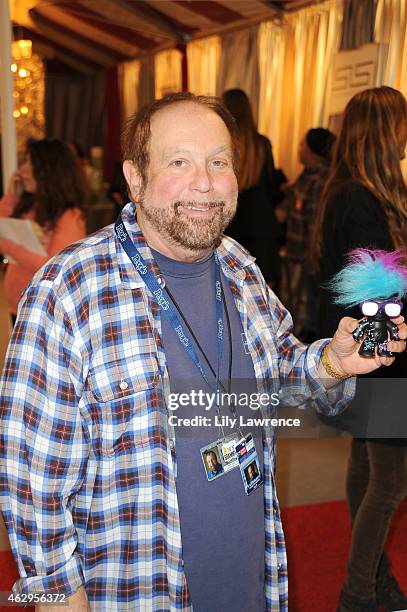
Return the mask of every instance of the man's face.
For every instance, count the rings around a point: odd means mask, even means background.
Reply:
[[[147,222],[150,229],[165,243],[193,251],[200,251],[213,247],[219,237],[235,214],[238,189],[232,162],[232,149],[231,138],[226,126],[218,115],[209,109],[193,102],[179,102],[159,111],[151,118],[150,161],[147,176],[147,184],[141,191],[139,220]],[[140,180],[136,171],[135,177]]]
[[[213,471],[215,470],[216,466],[216,458],[214,454],[210,452],[206,456],[206,461],[208,469],[208,470]]]

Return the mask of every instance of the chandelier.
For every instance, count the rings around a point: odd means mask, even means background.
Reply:
[[[24,151],[27,139],[32,138],[43,138],[45,129],[44,102],[45,83],[43,62],[39,56],[32,52],[32,42],[28,40],[17,40],[12,42],[12,59],[11,70],[14,75],[14,108],[13,115],[16,121],[17,150]]]

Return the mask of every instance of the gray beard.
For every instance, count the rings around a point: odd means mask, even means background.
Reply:
[[[229,224],[233,217],[236,211],[236,205],[233,209],[227,210],[224,201],[217,201],[205,202],[205,206],[217,209],[211,219],[189,218],[180,212],[179,208],[186,205],[193,206],[202,206],[202,202],[186,201],[178,201],[171,204],[170,208],[164,209],[151,206],[146,206],[143,201],[139,203],[145,218],[157,231],[161,235],[170,239],[177,244],[192,251],[198,251],[213,247],[217,242],[225,229]]]

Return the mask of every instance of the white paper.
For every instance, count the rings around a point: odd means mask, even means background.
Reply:
[[[47,255],[47,253],[37,236],[32,221],[25,219],[0,218],[0,239],[7,239],[23,246],[28,250],[41,255]],[[5,253],[4,254],[10,262],[14,263],[13,259]]]

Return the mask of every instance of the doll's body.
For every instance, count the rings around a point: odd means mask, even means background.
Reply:
[[[358,324],[353,334],[355,341],[359,341],[364,338],[358,352],[363,356],[374,356],[377,348],[377,354],[381,356],[395,356],[392,352],[387,350],[387,343],[388,339],[395,340],[399,340],[398,331],[398,327],[389,319],[382,319],[378,320],[374,317],[364,317]]]

